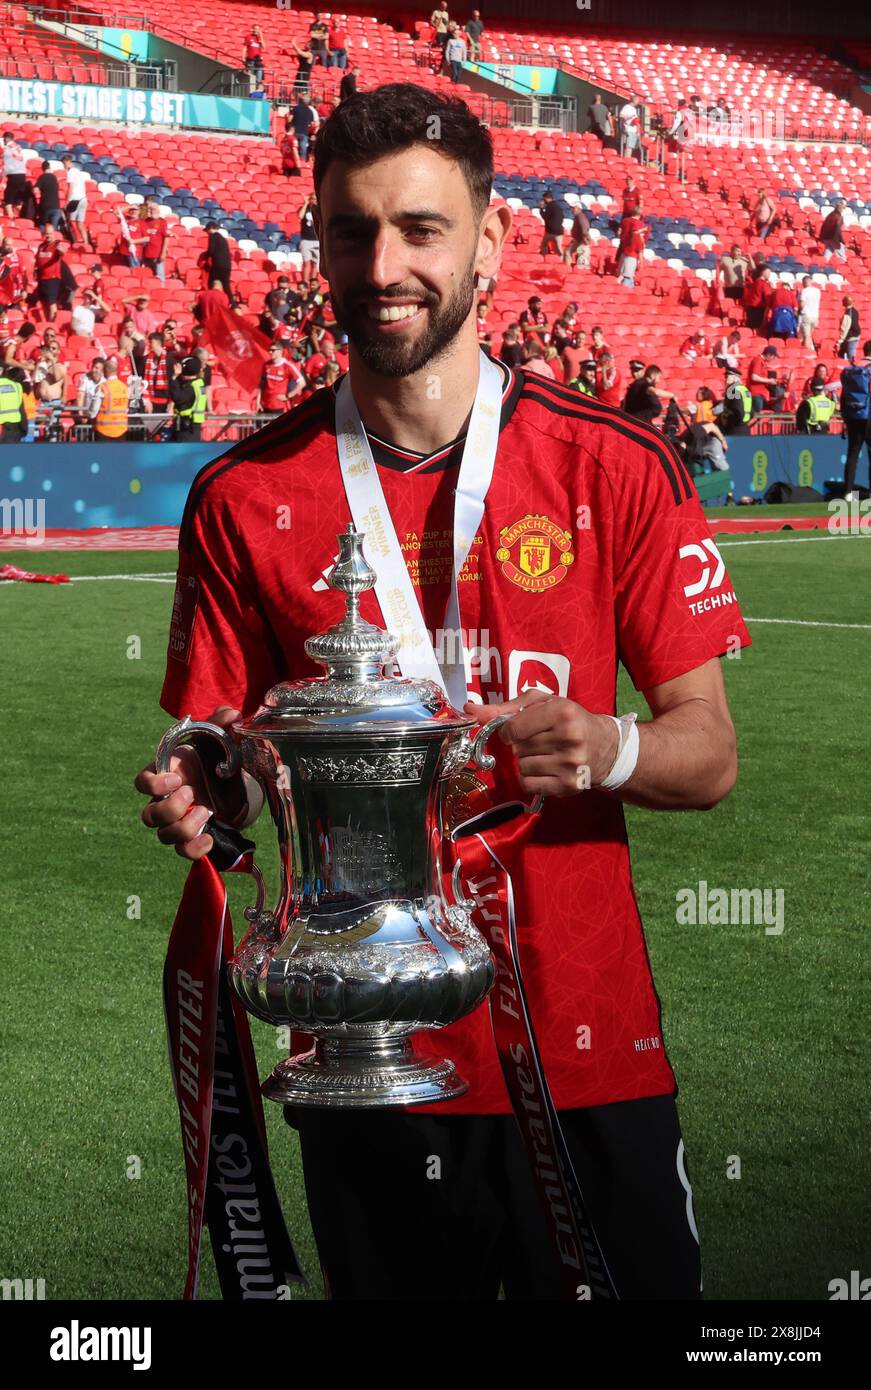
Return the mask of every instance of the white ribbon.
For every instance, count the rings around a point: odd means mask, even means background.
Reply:
[[[439,685],[456,708],[462,709],[471,679],[469,653],[462,636],[458,584],[460,574],[477,533],[492,475],[498,446],[503,383],[499,367],[481,351],[479,380],[456,486],[453,521],[453,562],[451,588],[445,616],[445,629],[452,639],[445,644],[448,657],[442,672],[426,628],[353,393],[348,372],[341,382],[336,399],[336,434],[338,458],[354,527],[365,534],[366,555],[378,575],[375,590],[386,628],[400,640],[397,661],[404,676],[430,679]]]

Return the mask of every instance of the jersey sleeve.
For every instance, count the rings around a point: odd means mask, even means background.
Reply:
[[[281,677],[275,640],[256,600],[253,587],[239,558],[246,553],[235,534],[232,495],[222,495],[220,481],[210,486],[192,516],[190,500],[180,538],[178,571],[170,625],[165,678],[160,699],[161,707],[174,717],[206,718],[218,705],[227,705],[248,716],[258,708],[267,689]]]
[[[709,660],[751,644],[722,555],[713,539],[693,483],[669,442],[663,438],[637,453],[631,464],[612,477],[612,496],[615,504],[614,525],[615,604],[619,656],[637,689],[645,691],[705,664]]]

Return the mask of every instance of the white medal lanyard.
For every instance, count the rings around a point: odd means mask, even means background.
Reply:
[[[453,562],[451,588],[445,616],[445,664],[442,670],[429,637],[351,387],[349,372],[345,374],[336,396],[336,440],[340,468],[354,527],[365,534],[364,550],[378,577],[375,590],[386,628],[399,639],[398,663],[404,677],[432,679],[445,691],[451,704],[462,710],[471,676],[469,658],[461,627],[458,580],[477,533],[493,471],[498,445],[503,384],[500,369],[481,351],[479,381],[456,485],[453,520]]]

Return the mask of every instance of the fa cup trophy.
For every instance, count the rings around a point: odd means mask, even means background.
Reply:
[[[425,1060],[415,1054],[411,1034],[450,1024],[478,1007],[492,986],[495,970],[490,950],[471,922],[471,907],[445,870],[447,802],[459,776],[471,766],[492,769],[495,760],[483,747],[507,715],[478,726],[450,705],[435,681],[391,677],[383,671],[398,649],[398,640],[359,616],[359,594],[374,587],[376,576],[362,554],[363,536],[348,526],[330,583],[346,597],[347,611],[339,624],[305,642],[306,653],[325,668],[325,676],[276,684],[254,716],[226,730],[188,717],[168,730],[157,751],[156,770],[164,773],[177,746],[219,743],[223,754],[214,772],[225,779],[244,769],[260,784],[278,832],[280,884],[276,905],[268,911],[262,874],[255,868],[259,901],[245,912],[250,925],[229,966],[229,981],[246,1008],[259,1019],[314,1035],[314,1051],[280,1062],[262,1089],[272,1101],[314,1107],[376,1107],[431,1102],[459,1096],[467,1087],[450,1060]]]

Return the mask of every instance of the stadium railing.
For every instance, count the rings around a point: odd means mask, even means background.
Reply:
[[[95,438],[93,422],[81,421],[81,413],[74,407],[42,404],[32,420],[32,432],[27,442],[42,443],[88,443]],[[225,414],[208,413],[202,427],[202,441],[207,442],[233,442],[247,437],[274,419],[273,415],[250,412],[233,412]],[[169,413],[131,413],[128,418],[127,440],[158,443],[173,441],[173,415]],[[751,420],[751,436],[797,435],[795,412],[763,412]],[[843,422],[839,414],[830,423],[829,435],[838,437]]]
[[[26,443],[48,444],[59,443],[88,443],[96,439],[93,421],[82,421],[80,412],[75,407],[42,405],[32,420]],[[226,414],[210,413],[203,422],[201,437],[203,442],[233,442],[247,437],[276,417],[248,412]],[[174,442],[173,415],[168,413],[132,413],[128,415],[127,441],[153,443]]]

